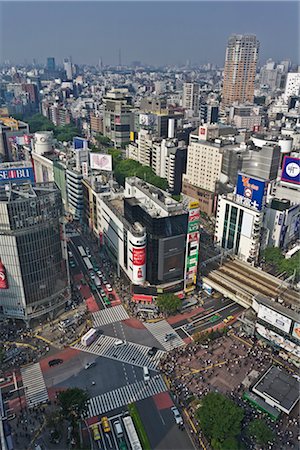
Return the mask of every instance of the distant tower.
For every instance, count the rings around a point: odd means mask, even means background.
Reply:
[[[98,64],[100,70],[104,69],[103,68],[102,56],[101,58],[100,56]]]
[[[48,57],[47,60],[47,70],[50,71],[55,71],[55,58],[53,57]]]
[[[225,106],[230,105],[234,102],[245,103],[243,102],[248,102],[252,103],[254,99],[254,86],[259,49],[259,42],[255,35],[234,35],[229,38],[226,50],[224,73],[223,91],[222,96],[222,102]]]
[[[121,68],[121,49],[119,49],[118,54],[118,64]]]
[[[72,61],[71,57],[69,58],[65,58],[64,61],[64,69],[66,73],[66,76],[68,80],[72,80],[73,78],[73,72]]]

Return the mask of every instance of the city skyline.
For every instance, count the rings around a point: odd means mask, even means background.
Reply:
[[[31,63],[34,59],[41,64],[46,64],[46,56],[53,56],[60,65],[65,57],[72,55],[74,63],[96,65],[101,57],[104,65],[117,65],[120,59],[119,50],[121,50],[121,62],[125,65],[137,60],[149,65],[168,65],[185,64],[187,60],[196,65],[210,62],[222,67],[224,63],[227,40],[231,34],[255,34],[261,43],[259,59],[259,64],[263,64],[269,57],[275,60],[289,59],[299,65],[298,30],[299,4],[295,2],[212,2],[114,2],[23,2],[0,3],[2,30],[0,53],[0,63],[8,60],[13,63]]]

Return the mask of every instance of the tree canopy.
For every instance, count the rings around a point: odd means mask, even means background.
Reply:
[[[210,440],[213,447],[218,450],[226,450],[230,444],[230,440],[235,442],[235,438],[241,433],[241,423],[243,419],[244,413],[243,409],[235,404],[232,400],[221,394],[216,392],[211,392],[206,395],[203,400],[200,408],[197,410],[196,415],[202,430],[206,437]]]
[[[165,293],[167,294],[162,294],[158,295],[157,299],[156,304],[160,310],[161,311],[168,314],[172,314],[179,310],[182,302],[181,301],[175,294],[169,293]]]
[[[274,435],[273,431],[269,428],[265,421],[260,419],[255,419],[249,423],[247,430],[248,435],[252,437],[256,442],[257,444],[261,445],[265,445],[274,440]]]
[[[277,246],[276,248],[272,247],[269,247],[264,250],[263,255],[267,263],[274,265],[277,270],[282,273],[285,272],[289,276],[293,275],[296,270],[296,280],[298,280],[300,276],[299,254],[294,254],[291,258],[287,259],[283,256],[281,251]]]
[[[58,404],[61,408],[61,412],[63,417],[69,420],[73,423],[80,419],[82,414],[87,411],[87,402],[89,397],[86,391],[78,388],[70,388],[64,391],[63,391],[58,394]]]

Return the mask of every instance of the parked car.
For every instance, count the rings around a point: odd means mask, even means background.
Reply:
[[[157,353],[158,349],[157,347],[153,347],[149,349],[147,353],[149,356],[153,356]]]
[[[63,363],[63,360],[61,359],[52,359],[54,360],[50,360],[48,363],[49,367],[55,366]]]
[[[173,412],[176,423],[176,424],[181,425],[183,424],[183,420],[182,417],[179,412],[177,408],[175,406],[171,408],[172,412]]]
[[[234,316],[230,315],[222,321],[225,323],[227,323],[233,320],[234,318]]]

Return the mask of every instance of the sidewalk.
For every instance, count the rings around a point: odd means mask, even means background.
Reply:
[[[202,307],[196,307],[191,311],[184,313],[180,313],[174,316],[171,316],[165,320],[171,325],[173,325],[181,321],[191,318],[195,315],[204,311],[205,309]]]

